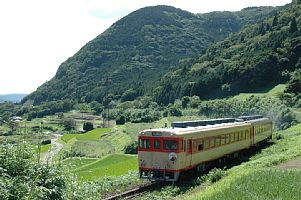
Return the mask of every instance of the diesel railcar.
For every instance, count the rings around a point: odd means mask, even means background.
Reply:
[[[233,155],[245,149],[248,149],[266,142],[272,137],[272,120],[258,115],[253,116],[244,116],[237,118],[229,118],[206,120],[177,122],[173,122],[170,128],[149,129],[140,132],[138,138],[139,142],[138,151],[138,157],[140,177],[155,180],[171,181],[173,182],[178,180],[181,173],[194,169],[201,171],[205,169],[213,161],[227,157],[225,156]]]

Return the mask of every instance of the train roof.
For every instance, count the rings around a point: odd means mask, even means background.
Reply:
[[[231,120],[234,118],[227,118],[225,119],[230,119],[229,122],[212,124],[197,126],[197,123],[189,123],[192,122],[197,122],[197,120],[195,121],[189,121],[183,122],[193,126],[188,126],[182,127],[181,123],[178,128],[174,126],[167,128],[162,128],[150,129],[139,132],[141,133],[139,134],[149,132],[157,132],[168,133],[172,134],[177,135],[191,134],[197,132],[203,132],[230,128],[241,127],[259,123],[269,122],[270,120],[271,119],[261,117],[260,119],[258,116],[252,118],[251,116],[244,116],[244,118],[236,118],[240,120]],[[224,120],[218,119],[214,119],[210,120],[199,120],[202,121],[210,121],[210,122],[214,121],[218,121],[222,122]]]

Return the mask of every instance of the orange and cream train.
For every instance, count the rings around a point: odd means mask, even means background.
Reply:
[[[138,157],[140,177],[154,180],[177,181],[181,173],[185,172],[192,169],[196,169],[199,171],[205,170],[212,161],[219,161],[233,155],[237,154],[242,150],[251,148],[267,142],[272,136],[272,120],[258,115],[253,116],[244,116],[236,119],[232,118],[194,121],[173,122],[171,128],[148,129],[140,132],[138,137],[139,141],[138,153]]]

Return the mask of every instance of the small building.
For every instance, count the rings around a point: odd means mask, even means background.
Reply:
[[[11,118],[15,121],[21,121],[22,119],[23,118],[19,116],[15,116]]]

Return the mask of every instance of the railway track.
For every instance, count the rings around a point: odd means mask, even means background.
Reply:
[[[141,186],[135,188],[127,191],[120,194],[116,194],[116,195],[104,198],[103,200],[109,200],[126,199],[131,199],[147,194],[147,193],[159,188],[167,184],[163,182],[154,182],[152,183],[151,183]]]

